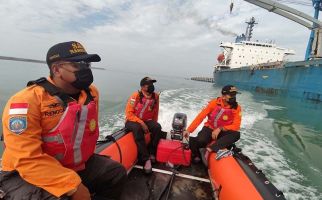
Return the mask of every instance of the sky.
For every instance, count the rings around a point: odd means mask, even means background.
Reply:
[[[88,53],[98,53],[103,60],[93,66],[106,68],[110,70],[166,75],[172,75],[188,77],[195,76],[211,76],[218,55],[221,51],[220,42],[233,42],[236,36],[246,31],[245,21],[254,16],[258,23],[253,33],[253,40],[266,41],[273,41],[279,46],[295,50],[296,54],[288,59],[293,60],[303,60],[308,38],[310,33],[308,29],[287,19],[241,0],[234,0],[234,7],[232,13],[229,12],[230,0],[73,0],[0,0],[0,56],[8,56],[44,60],[47,52],[50,47],[57,43],[68,41],[77,41],[84,45]],[[313,16],[313,10],[310,6],[288,5]],[[311,0],[301,0],[309,2]]]

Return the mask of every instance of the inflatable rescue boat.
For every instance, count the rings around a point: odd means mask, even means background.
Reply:
[[[129,176],[129,180],[122,195],[122,200],[141,200],[147,199],[151,200],[166,199],[208,199],[231,200],[238,200],[285,199],[283,193],[276,188],[265,176],[261,170],[257,169],[250,159],[242,153],[240,149],[236,147],[232,149],[234,155],[217,160],[215,159],[216,154],[211,152],[208,162],[208,169],[202,163],[198,164],[190,163],[191,152],[188,145],[182,142],[182,134],[183,128],[177,123],[186,123],[186,118],[182,118],[182,114],[177,113],[174,117],[172,125],[173,129],[169,134],[167,138],[161,139],[158,148],[156,157],[158,162],[153,165],[153,174],[148,176],[143,173],[142,166],[138,164],[137,159],[138,156],[137,149],[133,134],[125,129],[122,129],[108,136],[103,140],[98,142],[96,148],[96,153],[108,156],[114,160],[120,162],[127,170]],[[150,139],[148,133],[146,139],[147,144]]]

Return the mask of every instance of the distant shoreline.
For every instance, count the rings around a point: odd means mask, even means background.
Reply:
[[[0,56],[0,60],[7,60],[12,61],[27,62],[36,63],[43,64],[47,64],[46,61],[38,60],[34,59],[20,58],[16,57]],[[94,69],[105,70],[105,68],[97,67],[90,67]]]
[[[31,59],[22,58],[12,57],[4,56],[0,56],[0,60],[6,60],[15,61],[28,62],[37,63],[46,64],[46,62],[41,60]]]

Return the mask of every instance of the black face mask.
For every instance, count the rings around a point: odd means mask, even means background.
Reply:
[[[93,76],[92,72],[90,68],[85,68],[87,69],[83,69],[74,72],[76,79],[75,81],[71,83],[72,86],[78,89],[82,90],[88,88],[93,82]]]
[[[237,100],[236,102],[236,97],[232,97],[228,99],[227,102],[231,107],[231,108],[236,109],[238,105]]]
[[[155,88],[153,84],[152,84],[148,86],[147,91],[150,95],[151,94],[155,91]]]

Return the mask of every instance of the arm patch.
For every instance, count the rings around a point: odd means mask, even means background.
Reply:
[[[9,118],[9,130],[13,133],[17,134],[18,135],[25,131],[27,128],[27,116],[13,116]]]

